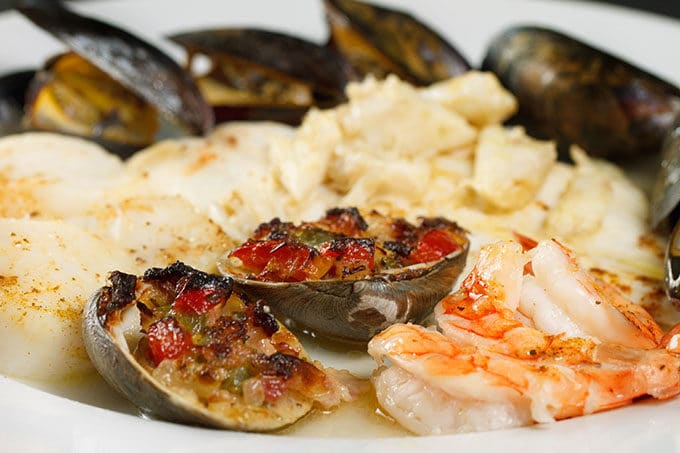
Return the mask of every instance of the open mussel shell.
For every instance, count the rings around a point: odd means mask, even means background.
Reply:
[[[626,62],[569,36],[544,28],[525,26],[508,29],[493,40],[483,63],[483,69],[495,72],[506,87],[517,97],[519,104],[518,120],[533,134],[543,138],[558,139],[562,145],[577,144],[593,155],[615,157],[647,153],[658,154],[665,134],[671,126],[676,112],[680,111],[680,89]]]
[[[161,51],[128,32],[106,23],[80,15],[66,8],[58,2],[42,3],[37,6],[21,6],[18,11],[37,25],[65,43],[71,49],[132,91],[150,103],[172,122],[183,128],[189,134],[202,134],[211,129],[213,122],[212,111],[203,98],[191,76],[174,61]]]
[[[417,85],[428,85],[464,73],[470,69],[469,63],[455,48],[436,32],[412,16],[406,13],[353,0],[324,0],[326,14],[331,30],[330,45],[339,50],[362,76],[373,74],[380,77],[393,73],[405,80]]]
[[[53,58],[46,63],[45,67],[36,73],[27,92],[25,125],[28,129],[54,131],[79,136],[93,140],[122,156],[126,157],[136,150],[149,145],[154,141],[159,125],[158,117],[156,109],[95,66],[75,53],[66,53]]]
[[[7,135],[14,133],[19,132],[23,129],[22,121],[24,114],[24,110],[25,96],[29,86],[35,74],[35,70],[28,70],[10,73],[0,77],[0,136]]]
[[[464,268],[469,246],[467,241],[460,249],[437,261],[409,266],[368,278],[356,280],[328,280],[293,282],[262,282],[239,277],[240,272],[231,267],[228,260],[218,262],[219,271],[233,278],[246,294],[253,298],[265,300],[276,317],[290,328],[332,341],[358,346],[364,345],[376,334],[395,323],[422,322],[431,312],[435,304],[449,293]]]
[[[295,93],[308,89],[315,103],[333,105],[344,100],[344,88],[352,74],[350,69],[342,57],[334,50],[303,39],[280,33],[257,29],[215,29],[194,31],[172,35],[168,38],[185,48],[189,55],[202,54],[212,58],[214,69],[221,66],[230,68],[219,72],[217,79],[251,93],[258,94],[266,101],[269,97],[270,104],[289,105],[299,105],[300,103],[290,99],[296,97]]]

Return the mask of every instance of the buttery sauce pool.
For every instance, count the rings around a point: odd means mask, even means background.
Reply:
[[[311,437],[374,438],[404,436],[410,434],[380,410],[373,391],[356,401],[343,404],[329,411],[315,409],[292,425],[274,432],[275,435],[302,437]],[[98,374],[61,382],[47,382],[21,381],[26,384],[52,394],[89,405],[131,415],[142,418],[139,410],[106,384]],[[301,340],[312,358],[321,362],[326,366],[342,369],[347,369],[357,376],[367,378],[375,367],[375,363],[364,351],[348,351],[341,348],[319,343],[303,336]],[[146,423],[150,421],[139,421]]]

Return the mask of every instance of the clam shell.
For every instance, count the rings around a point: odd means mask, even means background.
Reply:
[[[231,405],[229,415],[221,415],[195,403],[192,399],[178,395],[153,377],[150,373],[137,362],[131,351],[128,338],[135,330],[126,328],[133,320],[138,332],[139,321],[134,314],[138,311],[133,302],[113,313],[100,317],[100,308],[110,297],[110,288],[106,287],[97,291],[89,300],[85,309],[83,323],[83,339],[88,354],[96,369],[110,385],[134,404],[145,414],[152,417],[175,422],[225,429],[248,431],[269,431],[292,423],[307,413],[311,408],[311,402],[301,400],[287,407],[286,417],[281,417],[270,411],[250,408],[243,404]]]
[[[411,266],[370,278],[358,280],[327,280],[285,283],[261,282],[238,277],[224,262],[217,264],[220,271],[234,280],[249,297],[257,299],[264,299],[271,308],[275,316],[291,328],[341,343],[364,345],[376,334],[394,323],[422,322],[430,313],[438,301],[449,293],[464,267],[469,247],[467,242],[462,248],[438,261]]]

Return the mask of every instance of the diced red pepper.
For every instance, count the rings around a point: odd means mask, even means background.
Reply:
[[[218,303],[222,301],[217,291],[211,288],[205,288],[201,289],[194,289],[186,290],[179,294],[174,303],[174,309],[178,312],[193,315],[200,315],[207,312]]]
[[[368,270],[372,270],[374,267],[374,248],[360,241],[351,241],[343,251],[341,260],[344,266],[351,269],[363,266]]]
[[[302,281],[307,279],[305,268],[310,258],[311,253],[311,249],[303,245],[291,244],[287,244],[277,248],[271,252],[269,261],[261,273],[261,275],[273,280],[284,281]]]
[[[334,275],[338,277],[346,276],[350,274],[354,275],[358,273],[368,273],[373,270],[375,265],[374,258],[375,247],[373,241],[368,239],[344,238],[345,239],[335,241],[326,248],[322,250],[322,256],[335,261]]]
[[[266,401],[272,403],[284,395],[286,388],[286,383],[281,377],[275,376],[264,375],[261,379],[262,384]]]
[[[192,345],[190,334],[186,333],[174,318],[164,318],[150,325],[147,332],[147,339],[149,347],[151,359],[156,366],[165,359],[174,359],[179,357],[187,351]]]
[[[272,257],[272,252],[282,246],[283,242],[275,240],[253,242],[249,241],[240,247],[231,252],[230,256],[233,256],[239,259],[247,270],[254,273],[260,273],[267,265]]]
[[[350,236],[354,236],[358,235],[367,228],[367,224],[359,212],[356,208],[338,208],[327,211],[325,217],[319,220],[317,224],[323,225],[333,232],[340,233]]]
[[[436,229],[426,233],[411,252],[409,256],[410,260],[416,263],[423,263],[438,260],[460,248],[460,245],[453,236],[442,230]]]

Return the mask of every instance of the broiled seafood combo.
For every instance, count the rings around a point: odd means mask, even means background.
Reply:
[[[377,395],[382,406],[401,424],[415,433],[428,434],[491,430],[552,421],[610,409],[631,403],[636,398],[647,395],[661,400],[680,394],[680,357],[677,345],[677,328],[665,336],[653,319],[644,309],[628,300],[618,291],[581,268],[572,253],[557,241],[548,240],[528,245],[532,248],[525,252],[519,243],[511,241],[499,242],[484,247],[476,264],[457,292],[444,299],[435,309],[435,316],[442,333],[412,325],[395,325],[373,338],[369,344],[369,352],[379,364],[392,363],[378,369],[374,376]]]
[[[118,272],[110,274],[109,285],[98,291],[88,303],[83,326],[86,349],[97,369],[108,382],[148,415],[174,421],[232,429],[255,431],[273,430],[294,422],[316,406],[327,408],[352,399],[362,388],[362,384],[347,373],[324,369],[311,361],[295,336],[277,321],[263,301],[249,299],[233,286],[231,279],[197,271],[178,262],[164,269],[150,268],[142,278]]]
[[[434,304],[450,291],[463,268],[468,249],[467,233],[454,223],[441,218],[425,218],[417,227],[403,220],[385,217],[374,211],[364,216],[355,208],[328,210],[324,217],[315,222],[305,222],[298,226],[275,219],[259,227],[248,241],[233,250],[217,265],[222,273],[234,277],[252,297],[265,298],[276,314],[292,325],[318,335],[345,342],[366,342],[377,332],[396,322],[420,322],[429,314]]]

